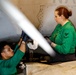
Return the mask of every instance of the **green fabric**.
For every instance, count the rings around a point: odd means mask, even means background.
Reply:
[[[16,67],[24,55],[24,53],[18,49],[17,50],[12,58],[11,58],[7,60],[0,60],[0,75],[16,75],[17,72]],[[15,46],[18,47],[18,46],[19,45]]]
[[[75,41],[75,49],[76,47],[76,39]],[[75,40],[76,38],[76,33],[75,34]],[[76,31],[76,29],[74,30]]]
[[[15,53],[19,47],[17,44],[14,50]]]
[[[57,44],[55,48],[54,49],[61,54],[66,54],[75,53],[75,49],[76,39],[76,31],[74,27],[70,21],[68,22],[63,26],[59,24],[57,25],[55,29],[52,33],[51,37],[48,38],[53,42]]]

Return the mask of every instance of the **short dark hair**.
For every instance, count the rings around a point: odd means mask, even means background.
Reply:
[[[1,54],[3,50],[5,45],[9,45],[8,44],[6,41],[1,41],[0,44],[0,57],[1,59]]]

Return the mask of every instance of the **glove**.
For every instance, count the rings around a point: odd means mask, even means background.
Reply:
[[[46,39],[49,44],[51,44],[51,41],[48,36],[44,36],[45,40]]]
[[[51,44],[51,40],[47,38],[48,39],[46,39],[49,44]]]
[[[28,37],[29,36],[25,35],[22,40],[26,42],[27,40],[28,42]]]
[[[26,32],[22,31],[21,38],[23,39],[25,35],[25,33]]]
[[[36,50],[38,47],[38,42],[34,40],[33,39],[33,44],[29,42],[27,45],[30,49]]]
[[[23,30],[21,35],[22,41],[26,41],[25,42],[29,39],[29,37]]]

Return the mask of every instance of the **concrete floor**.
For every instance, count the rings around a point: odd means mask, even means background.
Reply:
[[[46,74],[51,75],[76,75],[76,61],[71,61],[67,62],[53,63],[49,64],[39,63],[34,62],[30,63],[26,63],[26,75],[48,75]],[[17,74],[20,75],[24,75],[22,74]]]

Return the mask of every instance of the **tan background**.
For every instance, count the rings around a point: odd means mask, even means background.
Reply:
[[[57,6],[62,5],[68,6],[69,9],[72,9],[73,13],[72,17],[71,18],[71,19],[75,26],[76,26],[75,23],[76,25],[76,18],[75,13],[76,15],[76,9],[75,11],[76,7],[76,0],[11,0],[13,4],[15,4],[23,13],[24,14],[26,15],[29,20],[33,23],[35,27],[39,29],[40,32],[44,35],[50,35],[55,27],[56,25],[56,23],[54,19],[54,11]]]

